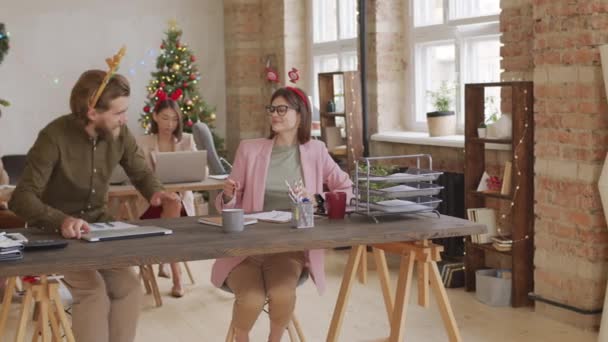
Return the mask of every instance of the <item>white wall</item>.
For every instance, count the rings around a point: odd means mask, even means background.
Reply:
[[[131,101],[129,113],[129,127],[138,134],[142,131],[137,122],[144,103],[147,84],[151,77],[150,72],[154,70],[160,44],[168,27],[168,19],[175,18],[184,32],[182,40],[194,51],[201,76],[199,84],[203,99],[217,107],[218,129],[219,134],[225,137],[225,74],[223,24],[223,5],[221,0],[52,0],[0,0],[0,21],[4,22],[10,35],[10,50],[0,67],[0,97],[9,100],[13,105],[2,109],[3,116],[0,120],[0,154],[26,153],[33,143],[39,130],[54,118],[69,112],[69,97],[71,89],[80,74],[87,69],[105,69],[105,58],[115,54],[123,43],[128,47],[119,71],[131,81]]]

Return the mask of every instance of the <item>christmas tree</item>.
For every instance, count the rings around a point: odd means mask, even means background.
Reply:
[[[198,87],[200,75],[195,63],[196,59],[191,50],[181,40],[182,32],[172,20],[169,25],[169,29],[160,47],[161,50],[156,63],[157,71],[152,72],[152,79],[147,87],[148,97],[139,120],[142,127],[148,133],[153,112],[157,102],[161,100],[170,98],[177,101],[183,115],[184,125],[184,131],[190,132],[194,123],[201,121],[207,124],[212,131],[216,148],[219,152],[223,150],[223,140],[215,134],[214,130],[216,117],[215,109],[202,100]]]
[[[9,38],[8,34],[5,30],[5,25],[2,23],[0,23],[0,64],[2,63],[4,56],[8,53],[9,47]],[[9,102],[0,98],[0,107],[3,106],[9,106]],[[1,115],[1,110],[0,113]]]

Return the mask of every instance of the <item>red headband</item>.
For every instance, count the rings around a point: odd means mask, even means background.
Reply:
[[[308,111],[309,110],[310,110],[308,102],[306,97],[302,91],[300,89],[293,87],[286,86],[285,88],[295,93],[304,103]]]

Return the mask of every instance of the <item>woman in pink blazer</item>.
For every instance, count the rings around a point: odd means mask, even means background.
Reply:
[[[223,208],[242,208],[247,213],[290,208],[285,181],[303,180],[306,191],[310,195],[323,193],[324,183],[332,191],[345,191],[349,199],[352,195],[352,184],[347,173],[343,172],[333,160],[322,142],[311,139],[311,110],[305,93],[298,88],[286,87],[277,90],[272,96],[270,105],[266,107],[272,130],[269,138],[242,141],[237,150],[231,175],[226,181],[223,193],[216,198],[216,206],[220,212]],[[212,268],[212,283],[218,287],[226,285],[236,294],[232,322],[237,342],[249,341],[248,335],[262,309],[267,297],[269,301],[270,330],[269,341],[279,341],[292,316],[295,305],[295,290],[303,269],[308,270],[319,292],[323,292],[325,287],[324,250],[310,250],[303,252],[273,254],[251,257],[237,257],[217,259]]]
[[[189,151],[196,151],[196,147],[192,135],[183,132],[182,116],[177,102],[171,99],[167,99],[158,102],[152,117],[150,132],[152,134],[142,136],[138,138],[138,145],[142,150],[145,158],[149,166],[154,170],[155,168],[155,153],[160,152]],[[172,213],[167,213],[163,212],[162,207],[155,207],[149,206],[147,201],[141,196],[136,205],[138,216],[142,219],[152,219],[162,217],[176,217],[180,216],[180,212]],[[184,296],[184,291],[181,278],[181,270],[178,263],[172,263],[171,266],[173,285],[171,292],[172,296],[178,298]],[[180,194],[182,201],[181,216],[195,216],[194,200],[194,196],[191,191],[187,191]],[[169,277],[165,264],[161,264],[159,268],[159,276],[165,277]]]

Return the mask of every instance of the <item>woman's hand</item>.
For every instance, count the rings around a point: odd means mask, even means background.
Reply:
[[[236,191],[237,183],[231,179],[227,178],[224,183],[223,196],[223,198],[225,203],[230,202],[234,196]]]

